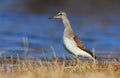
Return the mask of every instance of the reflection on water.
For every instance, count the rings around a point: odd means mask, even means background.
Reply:
[[[61,21],[59,20],[48,20],[48,17],[51,15],[42,15],[22,14],[17,14],[10,13],[6,14],[1,14],[0,17],[0,55],[12,56],[16,56],[18,55],[22,57],[26,56],[45,57],[53,57],[54,55],[54,51],[55,51],[57,56],[60,57],[66,56],[67,57],[72,57],[71,55],[67,53],[64,48],[62,42],[62,35],[64,28],[64,27]],[[95,52],[98,56],[103,57],[119,57],[120,53],[120,37],[119,33],[120,27],[120,21],[119,23],[120,18],[116,16],[108,15],[106,16],[102,15],[97,17],[95,16],[75,16],[69,17],[71,22],[73,26],[72,26],[77,35],[85,44],[90,50],[93,48],[95,48]],[[28,50],[26,50],[24,49],[28,48]],[[23,40],[26,39],[26,41]],[[50,48],[53,47],[52,49]]]

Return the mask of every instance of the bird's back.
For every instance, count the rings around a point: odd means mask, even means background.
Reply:
[[[91,51],[85,47],[85,46],[79,38],[74,34],[74,38],[73,36],[75,42],[78,43],[76,45],[81,49],[89,54],[94,58],[96,59],[96,55]]]

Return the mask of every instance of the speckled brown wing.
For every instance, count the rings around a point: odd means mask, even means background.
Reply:
[[[85,47],[85,45],[81,42],[83,41],[80,41],[78,37],[77,37],[75,34],[73,38],[74,40],[77,44],[78,47],[88,53],[93,57],[96,58],[96,55]]]

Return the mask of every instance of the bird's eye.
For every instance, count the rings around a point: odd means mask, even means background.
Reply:
[[[61,14],[63,13],[59,14],[59,15],[63,15]]]
[[[62,13],[61,13],[57,15],[62,15]]]

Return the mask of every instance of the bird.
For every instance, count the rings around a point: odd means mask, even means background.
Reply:
[[[64,25],[63,40],[64,45],[65,47],[68,51],[70,53],[77,57],[79,56],[94,60],[98,57],[91,51],[87,48],[86,47],[81,40],[77,37],[72,28],[69,20],[66,13],[67,12],[61,11],[57,13],[58,14],[54,16],[49,18],[50,19],[56,18],[57,19],[61,19]]]

